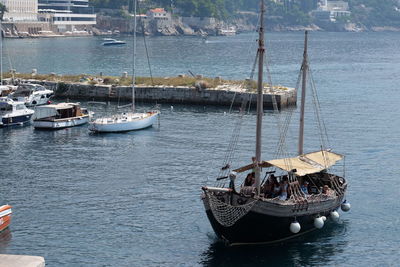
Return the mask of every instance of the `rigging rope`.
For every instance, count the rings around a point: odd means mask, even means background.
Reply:
[[[143,19],[139,20],[141,21],[142,32],[143,36],[143,40],[145,48],[147,60],[149,71],[150,76],[152,85],[154,86],[154,82],[153,78],[152,71],[151,67],[149,54],[147,44],[145,30],[144,21]],[[137,2],[138,6],[139,11],[140,9],[140,1]]]
[[[229,144],[223,162],[222,167],[219,172],[218,177],[222,177],[226,176],[230,172],[231,166],[235,153],[240,135],[241,126],[248,102],[250,109],[252,94],[250,93],[243,97],[241,105],[238,119],[234,126]],[[254,60],[253,66],[250,73],[250,81],[253,79],[257,62],[258,57],[258,53],[257,51],[255,62]],[[231,113],[235,99],[237,95],[237,91],[235,91],[232,101],[230,106],[229,113]],[[217,182],[215,186],[224,186],[226,182],[222,181]],[[248,55],[253,50],[251,45],[248,50]],[[246,81],[242,82],[242,87],[244,87]],[[253,42],[253,47],[255,46],[256,42]]]
[[[287,129],[289,125],[292,112],[293,112],[294,108],[289,108],[289,112],[287,117],[285,118],[283,124],[282,121],[282,116],[279,110],[278,104],[276,99],[276,95],[274,91],[273,86],[271,74],[269,67],[269,65],[267,62],[266,67],[266,72],[272,101],[273,109],[273,113],[276,115],[278,128],[279,139],[277,147],[277,150],[274,158],[278,158],[279,156],[283,156],[285,163],[287,166],[291,166],[290,162],[286,159],[289,158],[287,151],[286,153],[284,152],[288,150],[287,149],[286,144],[286,137]],[[268,59],[266,56],[265,61],[266,63]],[[266,52],[265,55],[267,54]]]
[[[226,227],[229,227],[233,225],[240,219],[249,212],[254,205],[258,200],[252,200],[247,203],[243,205],[234,206],[224,202],[224,201],[219,200],[217,196],[210,192],[206,191],[206,196],[207,196],[210,207],[215,219],[222,225]]]
[[[318,92],[317,92],[314,80],[311,69],[309,68],[311,87],[313,94],[314,111],[316,116],[320,133],[320,137],[321,145],[325,148],[330,146],[329,136],[328,135],[326,126],[324,121],[321,115],[321,107],[318,96]]]

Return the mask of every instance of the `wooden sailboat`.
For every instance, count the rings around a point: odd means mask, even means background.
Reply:
[[[159,116],[160,112],[157,110],[153,110],[146,112],[140,113],[136,112],[135,105],[135,77],[136,43],[136,32],[137,18],[136,14],[137,4],[137,0],[133,0],[134,2],[134,25],[133,58],[133,64],[132,87],[132,95],[131,112],[122,113],[109,117],[105,117],[99,118],[89,123],[89,130],[94,132],[103,133],[120,132],[124,132],[143,129],[150,127],[156,122]]]
[[[251,164],[232,170],[229,164],[222,168],[227,175],[217,178],[217,185],[213,187],[203,186],[202,198],[208,218],[215,233],[229,245],[252,244],[264,244],[284,241],[313,230],[322,228],[327,219],[338,220],[340,215],[337,211],[340,207],[345,211],[350,210],[350,204],[345,202],[347,183],[343,176],[339,176],[330,172],[330,168],[344,157],[325,148],[308,154],[303,152],[304,114],[307,74],[309,70],[307,55],[307,32],[305,38],[305,45],[303,63],[301,68],[302,80],[302,97],[301,101],[298,155],[294,157],[281,158],[265,161],[261,159],[261,145],[263,109],[263,62],[265,49],[264,44],[264,0],[261,0],[261,18],[259,33],[258,62],[258,82],[256,144],[255,155]],[[243,185],[238,189],[235,184],[239,174],[249,172]],[[229,180],[229,185],[225,185],[224,179]],[[260,177],[265,177],[263,183]]]

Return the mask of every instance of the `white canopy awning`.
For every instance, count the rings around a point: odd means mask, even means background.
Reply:
[[[338,161],[344,157],[341,155],[329,151],[323,150],[321,151],[314,152],[291,158],[278,159],[274,160],[266,161],[267,165],[274,166],[286,171],[291,171],[295,168],[297,176],[303,176],[309,174],[316,173],[326,169],[334,165]]]
[[[291,158],[287,158],[277,159],[268,161],[264,161],[259,165],[262,167],[276,167],[289,172],[295,169],[298,176],[303,176],[308,174],[317,173],[330,167],[336,164],[337,161],[343,159],[343,155],[342,155],[325,150],[314,152]],[[250,164],[243,167],[239,168],[233,171],[239,172],[243,172],[254,168],[254,164]]]

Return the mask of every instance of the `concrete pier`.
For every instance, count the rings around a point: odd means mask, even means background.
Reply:
[[[215,88],[200,89],[195,87],[173,86],[142,86],[138,85],[135,89],[135,99],[139,102],[181,104],[213,105],[216,106],[229,106],[233,103],[234,106],[240,106],[243,101],[250,101],[253,108],[256,104],[256,96],[255,92],[250,92],[233,85],[226,84]],[[132,90],[130,86],[100,85],[95,85],[80,83],[65,83],[29,81],[41,84],[55,91],[55,97],[59,99],[70,99],[94,101],[131,101],[132,97]],[[265,88],[264,95],[264,105],[265,109],[273,109],[273,97],[275,97],[279,109],[285,108],[296,105],[297,97],[297,91],[293,88],[279,87],[275,87],[271,90]]]
[[[0,254],[0,267],[44,267],[45,265],[45,261],[43,257],[35,256],[12,255],[10,255]]]

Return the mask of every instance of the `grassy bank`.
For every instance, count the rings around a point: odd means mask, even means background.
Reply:
[[[43,74],[39,74],[31,75],[33,74],[16,73],[18,74],[5,73],[3,78],[8,78],[25,79],[23,80],[31,79],[61,82],[77,82],[95,84],[117,85],[122,86],[128,86],[132,84],[132,77],[126,77],[128,78],[113,76],[98,76],[86,74],[74,75],[65,75]],[[239,85],[242,81],[232,81],[215,78],[216,79],[206,78],[198,78],[186,76],[181,76],[177,77],[136,77],[136,84],[141,85],[158,86],[156,85],[171,86],[195,86],[199,82],[203,82],[207,84],[209,88],[216,87],[219,85],[226,84],[235,84]]]
[[[141,86],[171,86],[176,87],[178,86],[207,88],[210,89],[228,85],[239,87],[249,88],[249,92],[256,90],[257,86],[255,81],[226,80],[219,78],[196,77],[179,75],[181,76],[175,77],[136,77],[136,85]],[[35,79],[35,80],[59,82],[70,83],[80,83],[96,85],[130,86],[132,83],[132,77],[103,76],[105,75],[99,76],[85,74],[75,75],[38,74],[10,73],[6,73],[2,76],[7,79],[12,78],[26,80]],[[287,90],[287,88],[282,86],[274,86],[274,89]],[[267,83],[264,87],[268,87]]]

